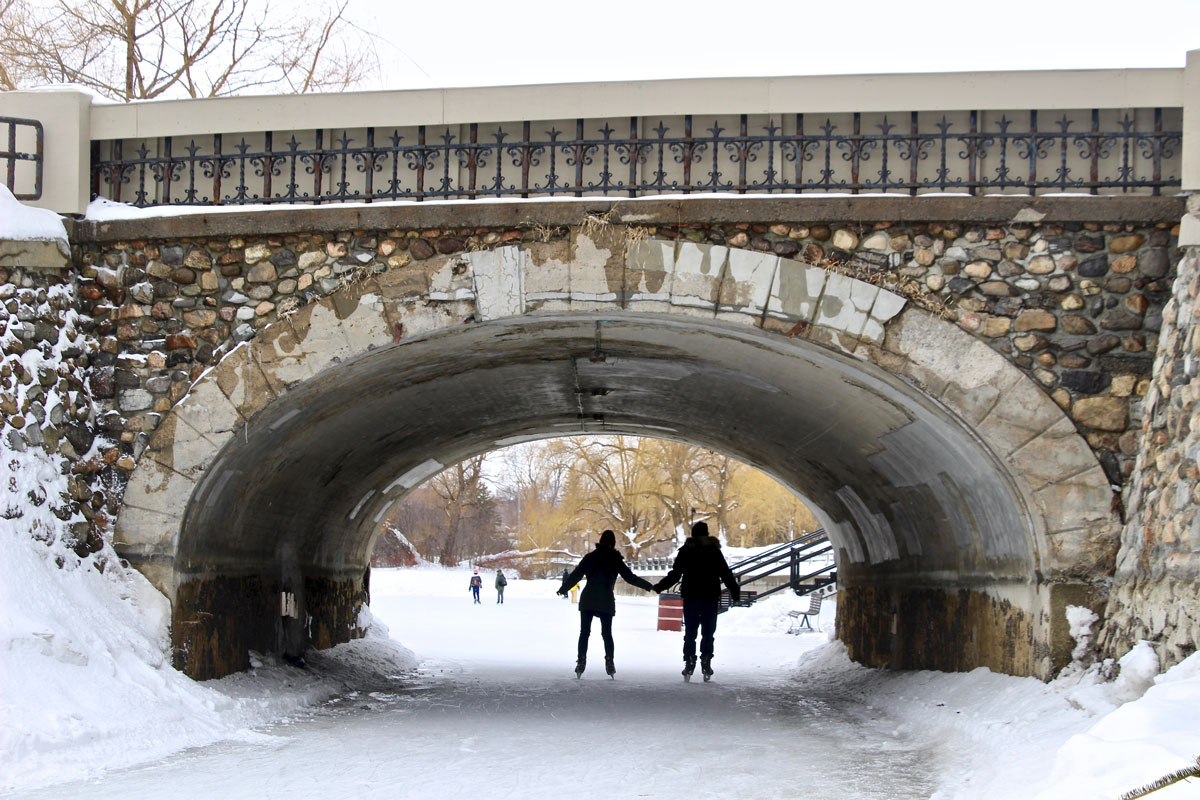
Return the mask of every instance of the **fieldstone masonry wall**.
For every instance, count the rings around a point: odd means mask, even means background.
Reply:
[[[1162,306],[1169,294],[1174,230],[1167,225],[1030,222],[990,225],[883,222],[851,225],[816,222],[648,227],[612,225],[596,217],[583,225],[634,241],[632,250],[654,259],[653,250],[636,244],[680,240],[776,254],[888,286],[942,314],[1001,353],[1037,381],[1075,421],[1116,487],[1133,469]],[[93,360],[90,389],[111,408],[101,419],[102,428],[121,440],[124,455],[138,458],[147,436],[203,370],[279,317],[370,275],[400,270],[413,285],[414,296],[430,291],[432,276],[457,254],[518,242],[567,243],[574,228],[526,226],[519,228],[400,229],[263,236],[90,243],[77,248],[81,303],[93,320],[100,348]],[[647,288],[622,286],[600,287],[619,298]],[[763,324],[784,326],[767,315]]]
[[[1119,656],[1135,640],[1144,639],[1153,643],[1164,666],[1174,665],[1195,651],[1200,634],[1200,418],[1200,248],[1190,248],[1179,264],[1173,295],[1164,312],[1164,324],[1160,338],[1152,384],[1146,398],[1143,425],[1144,444],[1128,487],[1128,524],[1124,530],[1101,645],[1107,656]]]
[[[61,269],[61,264],[44,267],[0,266],[0,456],[12,456],[39,449],[66,472],[66,496],[56,496],[51,476],[39,476],[39,480],[0,485],[0,520],[20,520],[27,505],[46,506],[54,516],[68,525],[73,544],[80,556],[99,550],[122,492],[111,483],[115,469],[132,470],[135,462],[113,441],[97,433],[97,407],[91,395],[88,379],[97,344],[84,333],[88,321],[79,318],[72,276]],[[4,457],[0,470],[14,469],[18,461]],[[35,536],[51,537],[54,533],[32,525]],[[32,482],[41,485],[21,495],[22,489]]]

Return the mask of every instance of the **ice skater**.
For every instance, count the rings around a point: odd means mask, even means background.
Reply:
[[[476,568],[472,577],[470,580],[469,587],[473,595],[473,601],[476,605],[481,603],[480,597],[480,593],[482,585],[482,580],[478,573],[478,568]]]
[[[696,641],[698,628],[700,632],[700,659],[702,675],[707,682],[713,674],[711,663],[714,652],[714,641],[722,582],[728,587],[732,602],[737,603],[740,599],[740,589],[736,578],[725,559],[718,540],[710,535],[707,524],[702,521],[694,524],[689,538],[680,549],[668,574],[654,585],[653,590],[661,593],[682,579],[681,594],[683,602],[684,634],[683,656],[684,662],[683,677],[689,681],[696,665]]]
[[[577,650],[576,677],[580,678],[585,669],[592,619],[599,618],[601,625],[601,636],[604,644],[606,673],[615,677],[614,646],[612,635],[612,620],[615,613],[614,587],[618,575],[630,584],[652,592],[652,584],[632,572],[615,546],[615,533],[611,530],[604,530],[601,535],[595,549],[584,556],[574,570],[565,576],[557,593],[563,597],[584,577],[587,581],[580,598],[579,607],[581,624]]]
[[[497,593],[497,604],[504,604],[504,590],[507,584],[507,580],[501,569],[496,570],[495,586]]]

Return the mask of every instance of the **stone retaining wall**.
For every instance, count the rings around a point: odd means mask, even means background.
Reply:
[[[96,342],[83,334],[88,322],[78,317],[73,277],[56,268],[0,267],[0,456],[5,470],[18,468],[21,454],[39,448],[64,472],[59,476],[38,475],[35,483],[41,486],[22,495],[18,481],[0,486],[0,520],[20,520],[28,503],[47,507],[53,516],[67,525],[79,555],[99,550],[121,494],[110,492],[114,465],[132,471],[135,462],[114,441],[97,433],[97,407],[92,398],[88,377],[94,361]],[[25,520],[25,527],[38,536],[50,537],[56,534],[35,520]]]
[[[1144,445],[1128,486],[1128,523],[1124,530],[1100,645],[1105,656],[1118,657],[1139,638],[1152,642],[1164,666],[1174,665],[1196,650],[1200,635],[1200,388],[1200,248],[1190,248],[1180,262],[1172,299],[1165,309],[1152,386],[1147,394],[1142,428]]]

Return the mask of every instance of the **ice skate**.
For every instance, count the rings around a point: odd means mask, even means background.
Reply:
[[[575,668],[575,672],[577,679],[581,678],[586,666],[586,658],[578,658]]]
[[[615,673],[616,671],[614,662],[612,658],[606,658],[605,663],[606,672],[611,678],[615,680]]]
[[[689,682],[694,671],[696,662],[695,658],[685,659],[685,666],[682,671],[682,675],[686,683]]]
[[[711,660],[708,658],[702,658],[701,663],[701,670],[704,682],[709,682],[712,677],[713,673],[711,665]]]

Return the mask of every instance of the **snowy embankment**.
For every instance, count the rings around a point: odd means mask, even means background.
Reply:
[[[154,761],[184,749],[230,739],[249,741],[269,739],[252,730],[345,692],[358,676],[396,674],[416,666],[412,654],[390,639],[382,623],[373,623],[367,638],[329,650],[321,660],[335,668],[302,670],[269,662],[260,669],[200,684],[171,667],[168,632],[169,611],[166,599],[137,572],[119,566],[109,553],[81,560],[69,550],[36,542],[8,527],[0,538],[0,788],[24,788],[94,776],[119,768]],[[108,556],[103,574],[95,566]]]
[[[866,699],[875,709],[940,744],[949,757],[936,800],[1110,800],[1173,771],[1192,766],[1200,749],[1200,653],[1160,675],[1149,675],[1150,688],[1139,698],[1120,704],[1118,698],[1128,687],[1101,679],[1095,670],[1044,683],[1032,678],[1016,678],[978,669],[966,674],[931,672],[896,673],[862,668],[849,662],[840,643],[832,643],[801,658],[797,676],[800,685],[838,685]],[[1200,798],[1200,779],[1156,792],[1155,799]],[[1154,653],[1142,644],[1121,661],[1140,681],[1146,676],[1140,670]]]

